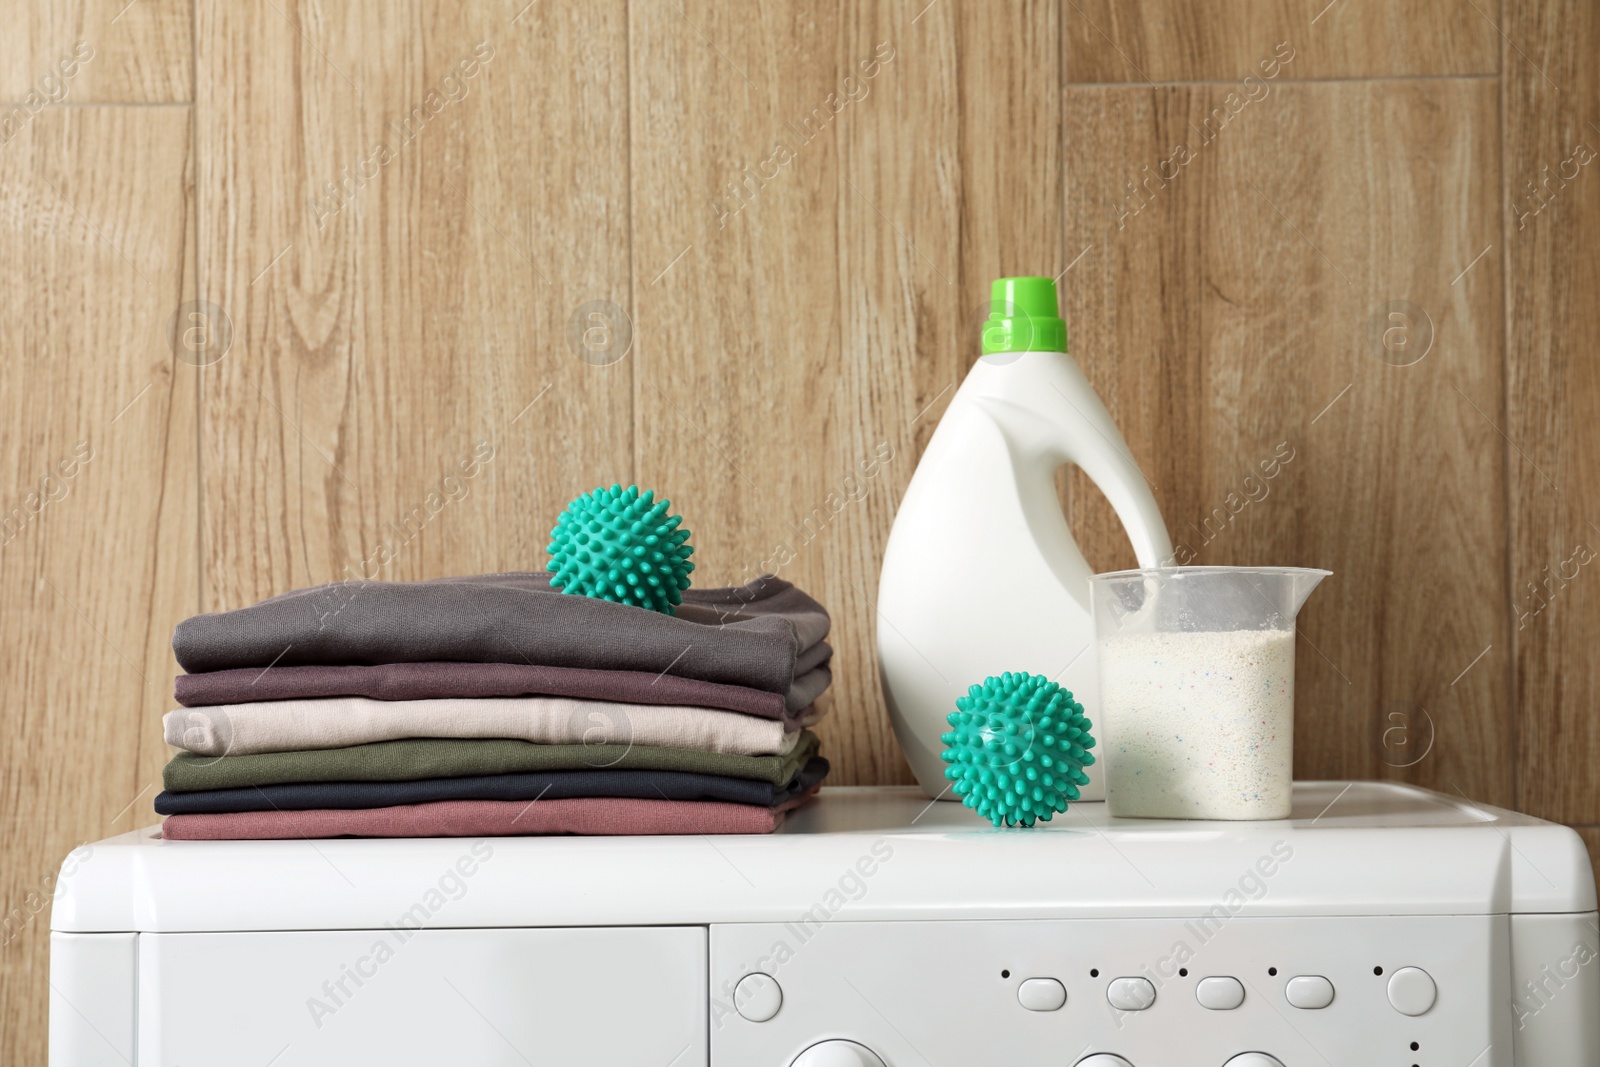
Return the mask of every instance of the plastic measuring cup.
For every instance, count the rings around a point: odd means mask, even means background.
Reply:
[[[1100,707],[1088,711],[1099,727],[1109,813],[1115,816],[1186,819],[1253,820],[1287,818],[1292,800],[1295,617],[1309,594],[1330,571],[1304,568],[1170,567],[1113,572],[1092,576],[1091,589],[1100,675]]]

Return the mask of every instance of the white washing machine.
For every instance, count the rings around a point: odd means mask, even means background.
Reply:
[[[1600,966],[1594,881],[1581,839],[1564,827],[1405,786],[1370,783],[1300,783],[1288,822],[1215,823],[1113,820],[1094,802],[1033,830],[993,830],[956,804],[929,804],[916,789],[829,789],[775,836],[164,842],[154,827],[83,847],[68,860],[52,916],[52,1067],[345,1067],[349,1064],[648,1067],[1586,1067],[1600,1066]]]

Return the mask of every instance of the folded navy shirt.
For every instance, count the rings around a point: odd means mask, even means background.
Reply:
[[[349,581],[290,592],[238,610],[194,616],[177,625],[172,644],[179,664],[188,672],[309,665],[360,665],[436,661],[501,663],[660,673],[787,694],[797,678],[826,660],[829,619],[821,605],[786,581],[768,575],[739,588],[688,590],[674,616],[552,589],[547,572],[522,572],[417,582]]]
[[[771,807],[800,796],[823,781],[831,768],[826,758],[812,757],[794,778],[780,787],[765,781],[678,771],[594,769],[384,782],[308,782],[178,793],[162,791],[154,801],[157,814],[211,814],[255,811],[323,809],[364,809],[449,800],[527,800],[613,797],[677,800],[711,800]]]

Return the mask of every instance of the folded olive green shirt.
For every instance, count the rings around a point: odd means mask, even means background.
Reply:
[[[765,781],[781,786],[791,781],[819,748],[818,737],[807,729],[793,749],[784,755],[747,756],[635,745],[556,745],[506,739],[400,739],[338,748],[215,757],[183,752],[173,757],[164,770],[164,786],[170,793],[306,782],[361,781],[392,781],[599,768],[690,772]]]

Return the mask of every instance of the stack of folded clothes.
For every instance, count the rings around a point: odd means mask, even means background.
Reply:
[[[474,835],[764,833],[779,828],[785,813],[813,796],[829,769],[810,727],[825,713],[830,677],[827,612],[790,583],[768,576],[740,588],[686,591],[675,615],[555,591],[544,572],[411,582],[350,581],[293,592],[239,610],[193,617],[177,626],[172,644],[184,674],[175,679],[178,708],[165,717],[166,742],[182,750],[168,764],[156,806],[168,839],[470,836]]]

